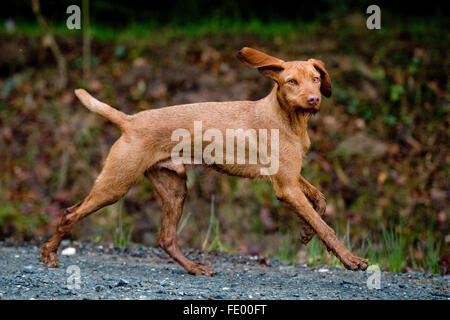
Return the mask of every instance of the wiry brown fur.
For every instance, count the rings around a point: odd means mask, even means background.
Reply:
[[[88,196],[80,203],[66,210],[54,234],[43,247],[42,260],[49,267],[58,267],[57,250],[61,241],[79,220],[107,205],[115,202],[125,195],[138,178],[144,174],[154,185],[162,205],[163,219],[159,245],[191,274],[211,275],[215,272],[211,268],[189,260],[181,252],[178,246],[176,233],[187,192],[185,166],[171,161],[171,150],[179,142],[171,140],[172,131],[184,127],[193,135],[193,121],[202,121],[203,129],[217,128],[225,135],[225,129],[279,129],[279,171],[271,176],[261,175],[262,164],[215,164],[210,167],[227,174],[251,178],[259,178],[271,181],[277,198],[288,204],[305,223],[301,238],[306,245],[316,233],[329,250],[333,251],[346,267],[353,270],[366,269],[368,265],[367,260],[355,256],[340,242],[335,233],[321,218],[326,208],[325,196],[300,175],[303,156],[311,144],[307,132],[307,119],[320,109],[320,95],[331,96],[331,81],[323,62],[316,60],[286,62],[250,48],[244,48],[238,52],[238,58],[246,64],[256,68],[265,76],[275,80],[275,86],[268,96],[257,101],[209,102],[175,106],[145,111],[132,115],[127,115],[93,98],[82,88],[74,91],[85,106],[114,122],[121,128],[122,135],[112,146],[102,171]],[[309,102],[311,97],[316,99],[315,103]]]

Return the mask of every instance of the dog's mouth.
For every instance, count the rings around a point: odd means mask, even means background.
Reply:
[[[298,113],[300,113],[304,115],[314,115],[318,113],[320,109],[320,108],[309,107],[307,108],[300,106],[299,106],[294,110]]]

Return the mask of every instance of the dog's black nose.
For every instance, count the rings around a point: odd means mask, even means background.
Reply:
[[[308,95],[307,100],[308,104],[312,107],[314,107],[318,105],[319,101],[319,97],[318,95],[310,94],[312,95]]]

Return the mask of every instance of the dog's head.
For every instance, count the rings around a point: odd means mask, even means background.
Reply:
[[[255,49],[244,47],[237,54],[237,58],[242,62],[252,67],[257,68],[261,74],[274,80],[278,85],[278,89],[277,96],[283,107],[288,108],[293,111],[308,112],[314,113],[319,111],[321,103],[321,93],[326,97],[331,97],[331,80],[323,62],[315,59],[310,59],[306,61],[296,61],[286,62],[282,60],[268,55]]]

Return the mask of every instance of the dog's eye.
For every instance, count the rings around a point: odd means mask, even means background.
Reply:
[[[318,82],[319,80],[319,78],[318,77],[314,77],[313,80],[313,82]]]
[[[297,81],[293,79],[288,80],[288,83],[294,85],[298,84],[297,83]]]

